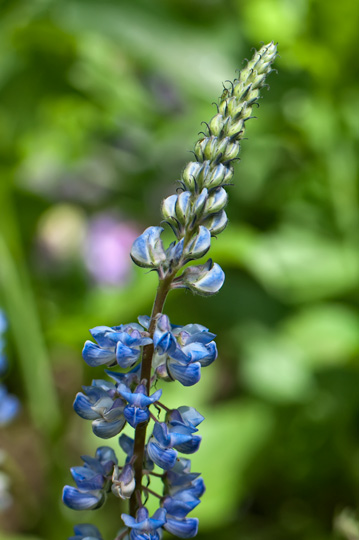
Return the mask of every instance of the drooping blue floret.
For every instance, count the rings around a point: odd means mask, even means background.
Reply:
[[[181,519],[187,516],[187,514],[193,510],[200,502],[199,498],[195,497],[191,492],[185,489],[177,492],[174,496],[165,496],[162,502],[163,507],[167,510],[168,514],[177,518]]]
[[[215,335],[208,331],[206,327],[196,324],[191,324],[184,326],[177,326],[171,325],[167,315],[161,315],[157,321],[153,339],[155,350],[154,364],[158,377],[168,380],[177,380],[185,386],[191,386],[195,384],[200,380],[201,372],[201,368],[209,365],[217,358],[217,349],[214,341]]]
[[[63,502],[69,507],[76,510],[82,510],[99,508],[105,501],[106,497],[106,493],[110,487],[113,470],[118,461],[112,448],[108,447],[98,447],[94,458],[90,456],[82,456],[85,465],[71,468],[71,473],[77,487],[65,486],[63,490]]]
[[[94,525],[88,524],[79,524],[81,525],[76,525],[74,528],[75,536],[72,536],[67,539],[69,540],[102,540],[102,537],[98,529]]]
[[[91,387],[83,387],[85,393],[79,392],[76,396],[73,406],[77,414],[85,419],[92,420],[92,427],[93,431],[98,437],[107,439],[117,435],[123,428],[126,422],[124,414],[125,402],[122,398],[118,397],[116,385],[103,381],[94,380]]]
[[[83,358],[87,364],[93,367],[103,365],[112,366],[117,364],[124,368],[132,367],[139,359],[141,354],[141,347],[152,343],[152,339],[148,335],[138,323],[130,323],[130,324],[112,327],[103,326],[95,327],[89,331],[97,343],[86,340],[82,353]]]
[[[127,527],[131,528],[131,534],[130,536],[131,540],[159,540],[160,538],[159,529],[164,526],[166,519],[166,511],[163,507],[158,509],[150,519],[148,510],[143,506],[138,509],[136,516],[136,519],[129,515],[125,514],[121,515],[122,519]]]
[[[146,422],[149,418],[150,414],[147,407],[157,401],[162,396],[162,390],[159,390],[150,396],[147,396],[146,385],[142,383],[132,392],[125,385],[121,384],[118,385],[118,392],[128,403],[124,409],[124,417],[131,426],[135,428],[139,423]]]
[[[190,518],[178,519],[168,514],[164,528],[164,529],[176,536],[180,538],[192,538],[196,536],[198,531],[198,524],[199,522],[197,518]]]
[[[147,444],[147,454],[151,461],[152,461],[161,468],[165,470],[169,470],[172,469],[176,462],[177,458],[177,451],[169,447],[165,447],[161,445],[157,439],[153,436],[151,436]]]
[[[191,461],[186,458],[179,458],[175,465],[171,470],[167,471],[165,479],[166,492],[173,496],[184,489],[191,493],[194,497],[199,498],[205,493],[205,486],[202,477],[200,477],[199,473],[191,473]]]

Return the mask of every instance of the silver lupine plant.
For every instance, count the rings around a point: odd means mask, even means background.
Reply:
[[[180,180],[180,192],[165,199],[162,204],[162,217],[175,234],[175,240],[166,248],[161,238],[164,228],[157,226],[149,227],[135,241],[131,250],[131,258],[137,266],[157,271],[159,282],[151,316],[139,316],[138,322],[111,327],[99,326],[89,331],[95,341],[86,341],[82,356],[89,366],[119,367],[123,370],[104,370],[111,380],[95,380],[75,397],[74,410],[83,418],[91,420],[93,432],[104,440],[119,434],[127,423],[134,428],[134,439],[121,433],[119,443],[127,458],[121,466],[113,449],[106,446],[99,446],[94,457],[83,456],[84,466],[72,467],[71,472],[77,487],[64,486],[63,497],[65,505],[77,510],[94,509],[103,505],[109,492],[122,499],[129,499],[129,514],[122,514],[123,527],[114,540],[160,540],[164,529],[179,538],[193,538],[197,533],[199,520],[187,516],[199,503],[205,489],[203,480],[198,473],[191,472],[191,461],[184,456],[197,452],[201,441],[197,426],[205,419],[194,408],[186,406],[171,410],[160,401],[162,390],[151,391],[159,379],[170,382],[177,381],[184,386],[192,386],[200,380],[202,368],[212,363],[217,357],[215,335],[201,324],[173,325],[162,309],[170,289],[186,288],[199,295],[209,296],[218,292],[224,281],[224,273],[220,266],[209,258],[205,264],[192,264],[209,252],[212,237],[222,233],[228,222],[225,210],[228,198],[226,187],[232,183],[233,163],[237,159],[247,120],[251,118],[253,106],[257,101],[277,54],[277,46],[272,42],[258,50],[239,75],[223,93],[215,115],[207,125],[208,133],[196,143],[194,150],[195,159],[185,167]],[[101,534],[92,524],[75,526],[75,535],[68,540],[101,540]],[[159,507],[151,518],[145,505],[149,496],[158,497]],[[164,493],[158,494],[149,488],[152,476],[161,477]],[[163,413],[155,415],[151,412],[152,406]],[[150,422],[154,425],[148,437]]]

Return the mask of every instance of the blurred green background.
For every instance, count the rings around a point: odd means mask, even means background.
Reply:
[[[192,469],[202,471],[208,490],[194,514],[200,518],[199,540],[324,540],[330,538],[359,539],[355,518],[359,492],[359,304],[358,119],[359,102],[358,1],[282,0],[7,0],[0,2],[0,304],[8,315],[7,354],[11,365],[4,383],[21,398],[23,409],[15,423],[0,432],[0,447],[8,453],[2,468],[10,476],[13,506],[0,516],[0,540],[62,540],[71,534],[73,523],[90,521],[98,525],[106,540],[114,538],[124,506],[112,499],[97,512],[77,513],[61,505],[61,487],[71,481],[68,467],[81,464],[80,455],[93,452],[99,442],[92,436],[90,424],[79,419],[71,408],[76,391],[102,373],[87,368],[80,355],[89,327],[129,322],[150,311],[157,277],[133,267],[128,257],[131,242],[145,227],[160,223],[160,199],[172,193],[201,127],[216,112],[212,103],[222,92],[221,82],[231,78],[262,40],[279,42],[278,75],[272,74],[256,119],[247,124],[248,141],[244,141],[228,208],[229,228],[213,243],[212,256],[226,271],[226,284],[217,296],[207,299],[174,290],[165,308],[173,323],[199,322],[217,333],[220,355],[216,363],[203,372],[201,384],[187,390],[176,383],[167,388],[166,403],[195,405],[207,418],[201,427],[203,442]]]

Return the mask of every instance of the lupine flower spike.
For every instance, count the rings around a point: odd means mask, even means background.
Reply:
[[[63,494],[64,503],[74,509],[94,509],[103,505],[109,494],[129,500],[129,514],[122,514],[123,527],[115,540],[160,540],[163,529],[180,538],[192,538],[197,534],[198,520],[187,515],[198,505],[205,490],[204,482],[198,473],[192,473],[190,459],[181,456],[197,452],[202,441],[197,428],[204,419],[194,408],[185,405],[171,411],[160,400],[163,390],[151,390],[158,380],[170,382],[176,381],[184,386],[192,386],[200,381],[202,368],[210,365],[217,357],[216,336],[201,324],[193,323],[182,325],[172,324],[163,309],[166,298],[171,289],[184,288],[203,296],[214,295],[222,287],[225,277],[222,268],[210,258],[203,264],[194,264],[210,250],[211,238],[220,234],[228,223],[225,209],[228,198],[226,188],[232,183],[234,163],[238,156],[247,121],[252,117],[252,108],[257,101],[277,54],[277,47],[273,42],[259,49],[221,97],[216,114],[207,125],[208,133],[196,143],[194,150],[195,159],[186,165],[181,175],[179,192],[168,197],[162,202],[162,218],[173,232],[175,239],[169,246],[165,246],[161,237],[164,228],[157,226],[148,227],[134,242],[131,251],[132,260],[140,267],[157,271],[159,282],[151,316],[139,316],[138,322],[115,326],[99,326],[89,331],[95,341],[86,341],[83,351],[84,361],[91,366],[106,366],[116,369],[104,371],[112,380],[95,380],[75,397],[74,408],[78,415],[92,422],[92,429],[98,437],[105,439],[118,435],[127,423],[134,429],[134,438],[121,434],[118,441],[127,458],[121,466],[112,448],[100,446],[94,458],[83,456],[84,465],[71,468],[71,472],[77,487],[65,486]],[[68,540],[94,540],[102,538],[95,526],[85,524],[75,527],[75,535]],[[151,475],[161,476],[164,492],[156,493],[149,488]],[[151,518],[145,505],[149,496],[155,496],[160,504]],[[153,420],[150,434],[147,430]]]

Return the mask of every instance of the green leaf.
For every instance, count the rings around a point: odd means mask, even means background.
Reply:
[[[271,401],[282,403],[303,401],[309,397],[314,388],[314,381],[312,373],[305,360],[303,351],[289,340],[261,328],[248,328],[245,333],[246,337],[243,344],[243,358],[240,368],[241,379],[254,393]]]

